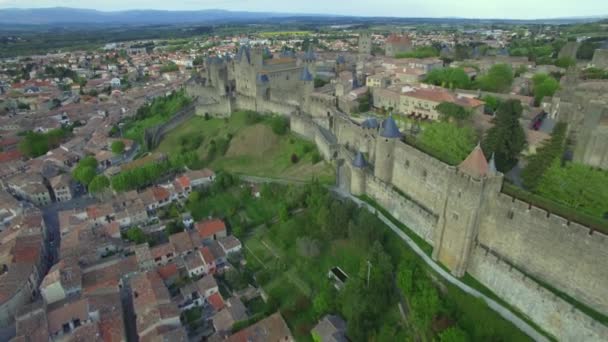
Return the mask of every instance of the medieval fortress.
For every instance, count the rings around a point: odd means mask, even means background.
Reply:
[[[206,73],[187,90],[199,98],[196,110],[197,115],[228,116],[234,110],[252,110],[289,116],[292,131],[315,142],[323,156],[337,165],[339,187],[356,195],[367,195],[433,247],[432,257],[445,266],[457,277],[469,274],[546,331],[560,340],[575,341],[608,341],[608,327],[552,292],[557,290],[604,315],[608,315],[608,268],[604,265],[608,257],[608,236],[502,193],[503,175],[495,170],[492,159],[488,162],[478,146],[459,167],[448,165],[402,141],[402,135],[391,116],[382,122],[372,119],[357,123],[338,109],[339,96],[314,89],[315,55],[310,51],[299,56],[289,52],[270,59],[263,47],[241,47],[234,58],[211,58],[206,61]],[[581,142],[574,157],[599,164],[608,163],[606,144],[608,140],[602,103],[588,103],[583,100],[585,92],[596,91],[593,85],[571,85],[576,91],[564,91],[552,101],[550,114],[571,124],[573,136]],[[369,53],[364,35],[360,54]],[[344,61],[337,58],[337,68]]]

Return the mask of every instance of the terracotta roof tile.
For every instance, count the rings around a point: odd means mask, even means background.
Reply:
[[[218,312],[223,308],[224,308],[224,301],[220,293],[218,292],[217,292],[213,294],[207,299],[213,308]]]
[[[486,176],[488,173],[489,168],[488,163],[479,144],[475,148],[468,156],[459,166],[460,170],[467,173],[472,176],[480,178]]]
[[[219,232],[226,230],[226,225],[222,220],[218,219],[212,219],[214,220],[209,220],[197,223],[196,228],[199,233],[200,237],[204,239],[205,238],[211,237]]]

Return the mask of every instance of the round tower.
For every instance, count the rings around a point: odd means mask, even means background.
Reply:
[[[358,196],[365,194],[365,179],[366,175],[365,170],[367,166],[367,163],[362,153],[358,152],[352,164],[351,181],[350,190],[353,195]]]
[[[375,162],[375,176],[384,182],[391,183],[392,179],[392,174],[394,159],[394,150],[395,142],[401,138],[401,134],[392,116],[389,116],[382,124],[380,133],[376,141]]]

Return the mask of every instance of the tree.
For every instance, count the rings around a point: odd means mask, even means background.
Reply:
[[[493,92],[504,92],[509,90],[513,81],[514,75],[511,66],[504,64],[495,64],[490,68],[486,74],[479,77],[476,83],[477,87],[483,90]]]
[[[426,278],[422,278],[425,280],[419,279],[416,284],[417,285],[416,294],[411,297],[410,303],[412,310],[412,320],[419,330],[424,331],[428,330],[433,320],[439,311],[441,306],[441,304],[438,292],[431,281]]]
[[[448,120],[453,119],[457,121],[462,121],[467,119],[471,117],[471,112],[467,110],[463,107],[457,104],[450,102],[443,102],[436,106],[436,110],[440,113],[443,120]]]
[[[73,178],[77,180],[86,186],[88,186],[96,175],[96,170],[90,167],[83,167],[79,168],[76,168],[73,173]]]
[[[362,261],[358,275],[350,278],[341,294],[342,311],[347,321],[347,331],[350,338],[355,341],[361,341],[368,340],[370,335],[373,334],[385,307],[389,305],[393,292],[392,266],[390,258],[384,251],[380,243],[377,240],[373,245],[366,261]]]
[[[338,294],[335,288],[329,282],[325,282],[322,287],[313,300],[313,308],[317,317],[321,317],[325,314],[333,312],[337,309],[337,300]]]
[[[469,339],[465,331],[463,330],[457,326],[453,326],[443,331],[439,334],[439,341],[442,342],[465,342],[469,341]]]
[[[568,68],[576,65],[576,60],[570,57],[561,57],[556,60],[554,64],[559,67],[564,68]]]
[[[25,138],[19,143],[19,150],[25,155],[31,157],[37,157],[46,154],[50,150],[59,146],[61,142],[70,132],[66,129],[57,129],[44,133],[39,133],[30,131],[25,134]]]
[[[495,117],[492,121],[493,125],[487,132],[483,142],[483,149],[488,158],[491,153],[495,154],[496,165],[498,170],[505,173],[511,170],[517,163],[518,157],[523,150],[526,144],[526,138],[525,133],[519,122],[523,110],[520,101],[511,99],[504,102],[499,107]]]
[[[546,141],[537,149],[537,153],[527,158],[528,162],[526,166],[522,171],[521,176],[525,187],[531,190],[535,190],[542,177],[556,159],[561,159],[564,152],[566,135],[567,123],[560,122],[555,126],[550,140]]]
[[[270,124],[272,129],[275,134],[279,135],[283,135],[287,133],[289,126],[289,122],[285,117],[281,116],[273,116],[270,120]]]
[[[545,96],[553,96],[555,92],[559,89],[559,82],[554,78],[546,74],[536,74],[533,78],[533,89],[535,100],[535,105],[539,105]]]
[[[114,154],[118,155],[123,153],[125,149],[125,145],[123,141],[119,140],[115,140],[111,145],[111,149]]]
[[[482,99],[485,103],[485,113],[487,114],[491,114],[495,113],[502,101],[501,99],[490,95],[485,95]]]
[[[457,88],[464,89],[469,89],[471,86],[471,81],[468,75],[463,68],[441,68],[439,69],[434,69],[429,73],[425,79],[425,82],[451,89]]]
[[[147,239],[145,234],[141,228],[137,227],[132,227],[127,230],[125,234],[126,238],[131,241],[137,244],[141,244],[146,242]]]
[[[184,227],[183,223],[178,220],[175,220],[168,223],[165,229],[166,233],[168,236],[176,234],[184,231],[185,227]]]
[[[104,175],[97,175],[90,181],[88,189],[91,194],[98,194],[109,188],[110,184],[110,180]]]

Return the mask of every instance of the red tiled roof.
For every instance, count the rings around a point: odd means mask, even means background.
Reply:
[[[159,275],[163,280],[167,280],[177,275],[178,273],[178,269],[176,264],[174,263],[169,263],[169,264],[157,268],[157,271]]]
[[[0,163],[3,162],[7,162],[17,160],[21,158],[22,156],[21,152],[17,150],[12,150],[14,151],[0,152]]]
[[[210,303],[216,311],[220,311],[223,307],[224,309],[224,302],[222,297],[220,293],[218,292],[217,292],[208,297],[209,304]]]
[[[218,219],[212,219],[214,220],[209,220],[197,223],[196,228],[201,238],[206,238],[212,236],[217,233],[226,230],[225,224],[222,220]]]
[[[190,179],[186,176],[181,176],[176,179],[179,184],[184,188],[186,188],[190,186]]]
[[[156,201],[163,201],[169,198],[170,196],[170,194],[168,190],[164,188],[160,187],[153,187],[152,189],[153,195]]]
[[[464,161],[459,165],[459,169],[475,177],[482,177],[487,175],[489,168],[488,163],[486,159],[480,146],[478,144],[474,149]]]
[[[201,249],[201,253],[205,262],[207,265],[212,264],[215,260],[215,259],[212,252],[211,251],[208,247],[204,247],[202,248]]]

